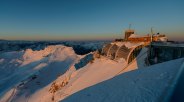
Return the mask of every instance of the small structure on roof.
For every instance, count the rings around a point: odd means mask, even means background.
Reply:
[[[125,33],[124,40],[128,40],[129,37],[133,34],[134,34],[134,30],[130,29],[126,30]]]

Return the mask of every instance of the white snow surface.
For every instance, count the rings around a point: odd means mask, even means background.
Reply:
[[[37,51],[33,51],[29,49],[25,51],[5,53],[0,56],[1,60],[0,59],[0,64],[4,65],[13,60],[17,60],[12,64],[18,63],[17,67],[9,67],[12,69],[7,68],[7,72],[13,69],[17,69],[12,72],[12,76],[11,74],[4,75],[3,80],[0,84],[3,86],[1,95],[0,102],[10,101],[17,102],[47,102],[56,101],[54,102],[60,101],[75,93],[80,91],[84,89],[102,82],[110,79],[122,73],[136,69],[141,66],[139,66],[137,61],[132,62],[129,68],[124,60],[118,62],[114,61],[102,56],[100,58],[96,58],[85,66],[77,70],[75,69],[74,64],[80,61],[80,59],[85,57],[87,55],[80,56],[75,54],[72,48],[59,45],[55,46],[49,46],[43,50]],[[144,60],[145,56],[142,57],[140,61]],[[143,50],[141,54],[146,51]],[[56,86],[60,87],[56,89]],[[53,94],[53,89],[55,91]]]
[[[126,64],[122,62],[120,63],[110,60],[106,58],[99,58],[101,59],[97,59],[92,63],[90,63],[86,66],[78,70],[73,73],[72,74],[69,81],[69,84],[61,90],[56,93],[56,100],[58,101],[63,99],[67,97],[68,96],[72,95],[74,93],[86,88],[94,85],[101,82],[112,78],[118,74],[122,69],[122,68],[126,66]],[[57,82],[59,82],[62,80],[58,79]],[[60,97],[57,97],[58,96]]]
[[[138,101],[156,101],[162,99],[161,97],[167,89],[172,87],[171,83],[179,68],[184,59],[180,59],[156,65],[150,67],[146,67],[144,63],[146,56],[147,49],[145,47],[138,56],[133,62],[128,65],[126,63],[124,60],[120,61],[114,61],[102,56],[100,58],[96,58],[85,66],[77,70],[76,70],[74,65],[87,55],[80,56],[75,54],[75,53],[71,47],[67,47],[60,45],[55,46],[49,46],[43,50],[37,51],[33,51],[29,49],[25,51],[15,52],[6,52],[0,55],[0,97],[0,102],[7,102],[11,101],[16,102],[56,102],[60,101],[79,102],[118,102],[123,101],[127,102]],[[125,46],[134,46],[128,44]]]
[[[144,37],[137,34],[132,34],[128,37],[131,38],[135,38]]]
[[[126,62],[117,62],[109,59],[105,57],[101,56],[101,58],[95,58],[94,62],[88,64],[82,68],[78,69],[80,70],[75,70],[74,66],[70,67],[70,69],[63,75],[57,78],[54,82],[55,84],[59,86],[63,85],[63,83],[67,83],[68,84],[60,88],[53,94],[51,94],[48,92],[41,91],[33,96],[32,97],[29,101],[47,102],[51,101],[52,97],[54,97],[54,101],[57,101],[55,102],[62,100],[71,95],[86,88],[102,82],[112,78],[122,73],[133,70],[134,70],[141,66],[137,64],[139,62],[137,61],[133,61],[135,62],[131,63],[131,67],[127,67]],[[141,58],[138,60],[143,61],[144,59],[146,54],[145,54],[143,53],[147,51],[147,49],[145,49],[139,54],[142,54],[138,57]],[[126,68],[125,70],[121,70],[125,68]],[[49,88],[53,88],[52,86]],[[39,98],[42,97],[41,99]],[[39,99],[37,100],[34,99]],[[142,55],[144,54],[144,56]],[[41,97],[40,95],[41,93]]]
[[[180,68],[182,68],[181,65],[184,64],[184,59],[179,59],[167,62],[166,62],[159,64],[154,65],[149,67],[143,68],[125,73],[106,81],[101,83],[85,89],[72,95],[64,100],[61,101],[64,102],[112,102],[162,102],[166,100],[168,100],[164,98],[168,98],[169,90],[174,88],[174,84],[175,78],[179,72]]]
[[[137,43],[132,43],[129,42],[125,43],[125,46],[130,49],[131,48],[139,46],[139,45],[143,45],[144,43],[143,42]]]
[[[43,50],[37,51],[33,51],[30,49],[25,50],[27,51],[13,52],[7,52],[0,54],[0,102],[4,102],[12,100],[15,102],[24,102],[27,100],[34,94],[48,86],[59,76],[65,73],[75,62],[75,61],[79,60],[78,56],[75,53],[71,47],[66,47],[62,45],[57,45],[55,46],[49,46]]]
[[[124,65],[125,67],[124,63],[119,63],[108,59],[103,57],[104,58],[96,59],[95,59],[93,63],[90,63],[85,66],[85,67],[78,69],[80,70],[75,70],[74,66],[71,66],[67,72],[56,79],[56,80],[52,82],[55,83],[58,85],[62,85],[64,83],[68,83],[63,87],[62,87],[54,93],[54,94],[49,91],[52,87],[53,89],[52,85],[47,86],[40,90],[39,90],[28,98],[23,97],[21,101],[20,96],[18,96],[19,98],[19,100],[14,101],[17,102],[22,102],[22,100],[29,100],[29,102],[50,102],[52,101],[52,97],[54,97],[54,101],[58,102],[59,101],[81,90],[94,85],[101,82],[112,78],[118,74],[121,70]],[[23,92],[21,91],[22,92],[18,92],[18,94]],[[30,88],[30,85],[29,86]]]

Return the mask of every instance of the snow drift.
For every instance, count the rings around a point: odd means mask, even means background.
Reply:
[[[169,85],[173,80],[174,76],[177,74],[179,66],[183,63],[183,59],[173,61],[160,64],[154,66],[146,67],[145,60],[147,57],[147,49],[143,48],[137,57],[131,63],[127,64],[125,60],[123,59],[117,61],[107,58],[103,56],[93,57],[96,55],[93,53],[82,55],[77,55],[74,50],[70,47],[59,45],[49,46],[42,50],[38,51],[34,51],[30,49],[23,51],[4,52],[3,54],[0,54],[0,78],[2,79],[0,82],[0,102],[12,101],[17,102],[37,102],[66,101],[70,102],[77,101],[83,102],[89,101],[89,102],[93,101],[98,102],[105,101],[109,102],[114,101],[155,101],[160,100],[164,92],[167,92],[167,88],[173,88]],[[133,71],[135,69],[139,70]]]
[[[75,102],[73,101],[80,102],[159,102],[163,102],[168,101],[171,93],[174,88],[176,82],[176,76],[180,73],[179,71],[181,67],[184,63],[184,59],[179,59],[175,60],[154,65],[146,68],[142,68],[122,74],[109,80],[93,86],[85,89],[72,95],[64,100],[61,101],[64,102]]]
[[[23,51],[15,52],[17,51],[11,52],[6,52],[0,55],[0,80],[1,78],[0,85],[0,94],[1,98],[0,101],[3,102],[7,100],[21,101],[22,102],[33,94],[38,92],[38,90],[40,90],[52,83],[57,77],[63,74],[67,71],[69,67],[73,65],[79,58],[75,53],[71,47],[66,47],[61,45],[58,45],[54,46],[49,46],[46,48],[42,50],[38,51],[34,51],[30,49],[25,50],[27,51]]]
[[[1,55],[1,62],[2,66],[5,66],[6,70],[11,69],[16,69],[10,74],[4,75],[3,80],[0,84],[4,87],[1,88],[1,97],[0,101],[9,101],[13,100],[15,102],[23,102],[27,101],[34,102],[45,102],[58,101],[62,100],[71,95],[84,89],[102,82],[106,80],[110,79],[122,73],[139,68],[137,61],[132,62],[130,69],[127,65],[124,60],[118,61],[114,61],[102,56],[98,58],[94,58],[92,53],[84,55],[76,55],[72,48],[59,45],[57,46],[49,46],[43,50],[37,51],[32,51],[30,48],[25,51],[15,52],[8,52]],[[12,61],[16,61],[11,64],[13,65],[18,62],[17,67],[13,67],[7,68],[5,65]],[[141,57],[140,61],[144,61],[145,56]],[[145,53],[139,53],[145,55]]]

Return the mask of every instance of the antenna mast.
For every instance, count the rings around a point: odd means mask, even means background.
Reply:
[[[151,43],[153,40],[153,27],[151,27]]]

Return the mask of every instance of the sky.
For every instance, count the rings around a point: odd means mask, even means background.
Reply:
[[[124,31],[129,28],[129,24],[132,24],[131,28],[136,30],[136,34],[143,35],[150,33],[151,26],[153,27],[153,31],[165,34],[171,40],[179,40],[184,41],[184,0],[0,0],[0,39],[15,40],[102,40],[118,38],[124,38]]]

